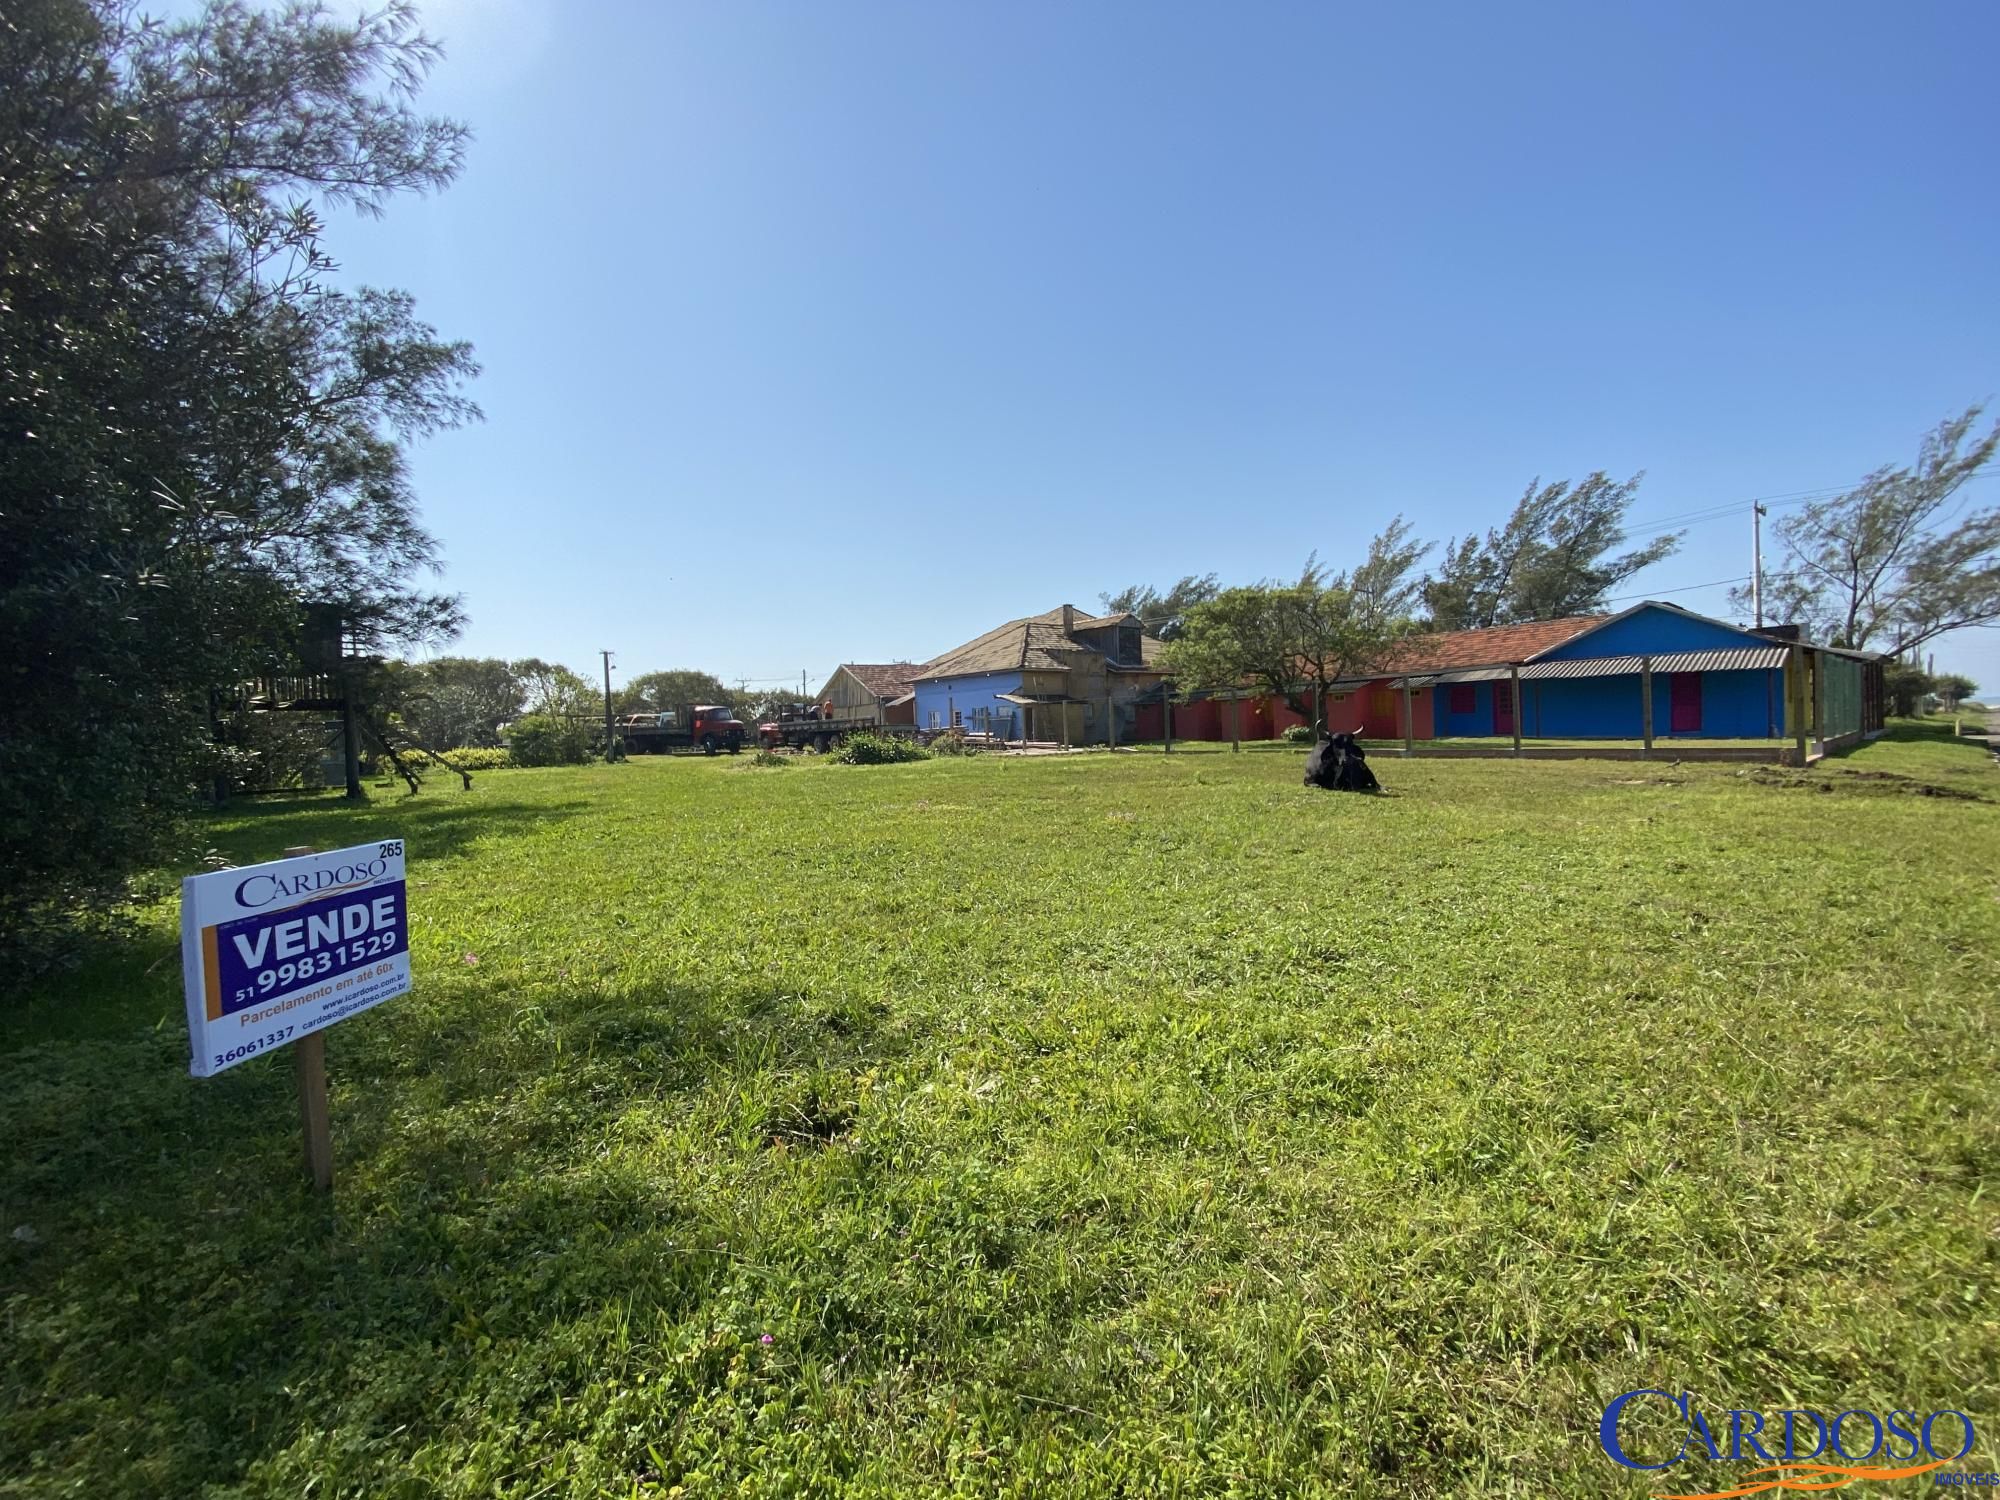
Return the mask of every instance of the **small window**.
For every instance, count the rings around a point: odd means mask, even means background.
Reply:
[[[1121,665],[1139,665],[1142,661],[1141,628],[1132,626],[1120,626],[1117,631],[1116,662]]]

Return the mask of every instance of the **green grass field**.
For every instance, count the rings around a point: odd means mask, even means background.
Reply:
[[[288,1056],[190,1080],[171,900],[59,982],[11,999],[0,1071],[0,1496],[1245,1495],[1639,1495],[1740,1485],[1742,1467],[1691,1463],[1653,1477],[1615,1468],[1595,1441],[1603,1402],[1638,1385],[1694,1390],[1705,1407],[1959,1408],[1980,1424],[1970,1469],[2000,1469],[2000,772],[1981,750],[1912,732],[1801,772],[1722,765],[1376,759],[1386,797],[1308,793],[1297,753],[978,758],[875,769],[691,759],[491,774],[354,809],[316,798],[252,807],[207,830],[232,861],[400,835],[410,844],[416,991],[329,1033],[339,1187],[330,1208],[305,1191]]]

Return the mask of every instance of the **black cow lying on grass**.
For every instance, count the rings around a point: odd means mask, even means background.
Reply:
[[[1378,782],[1366,763],[1366,755],[1352,734],[1342,733],[1321,740],[1310,755],[1305,768],[1304,784],[1329,790],[1380,791]]]

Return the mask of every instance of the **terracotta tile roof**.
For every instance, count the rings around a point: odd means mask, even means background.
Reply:
[[[1522,662],[1559,645],[1604,622],[1610,616],[1592,615],[1411,637],[1392,651],[1382,667],[1389,672],[1418,672]]]
[[[1105,655],[1092,646],[1074,639],[1072,633],[1111,627],[1126,622],[1130,616],[1115,615],[1096,617],[1071,609],[1072,625],[1067,633],[1063,625],[1065,606],[1041,614],[1010,621],[920,667],[916,674],[918,680],[1018,670],[1061,671],[1081,664],[1087,657]],[[1141,636],[1141,661],[1149,667],[1157,660],[1162,644],[1154,638]]]
[[[839,668],[859,680],[867,690],[878,698],[894,698],[911,692],[914,680],[924,669],[920,664],[908,662],[886,664],[865,664],[845,663]]]

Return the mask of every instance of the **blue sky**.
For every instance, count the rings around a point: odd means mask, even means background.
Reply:
[[[1009,617],[1195,571],[1240,581],[1295,572],[1309,550],[1343,566],[1399,511],[1431,539],[1497,524],[1531,478],[1647,470],[1634,522],[1849,483],[1878,464],[1906,461],[1939,418],[2000,394],[2000,220],[1989,155],[2000,121],[1990,70],[2000,15],[1991,5],[1505,6],[607,3],[435,0],[424,13],[450,54],[424,98],[477,130],[467,172],[447,194],[333,226],[332,246],[352,281],[408,287],[440,330],[477,344],[487,422],[420,448],[415,478],[472,619],[457,651],[560,659],[595,676],[598,648],[615,648],[621,674],[692,665],[731,679],[821,678],[837,661],[929,657]],[[1726,588],[1685,589],[1749,573],[1748,516],[1694,525],[1683,554],[1627,586],[1726,614]],[[1941,643],[1937,658],[2000,693],[2000,634],[1972,631]]]

